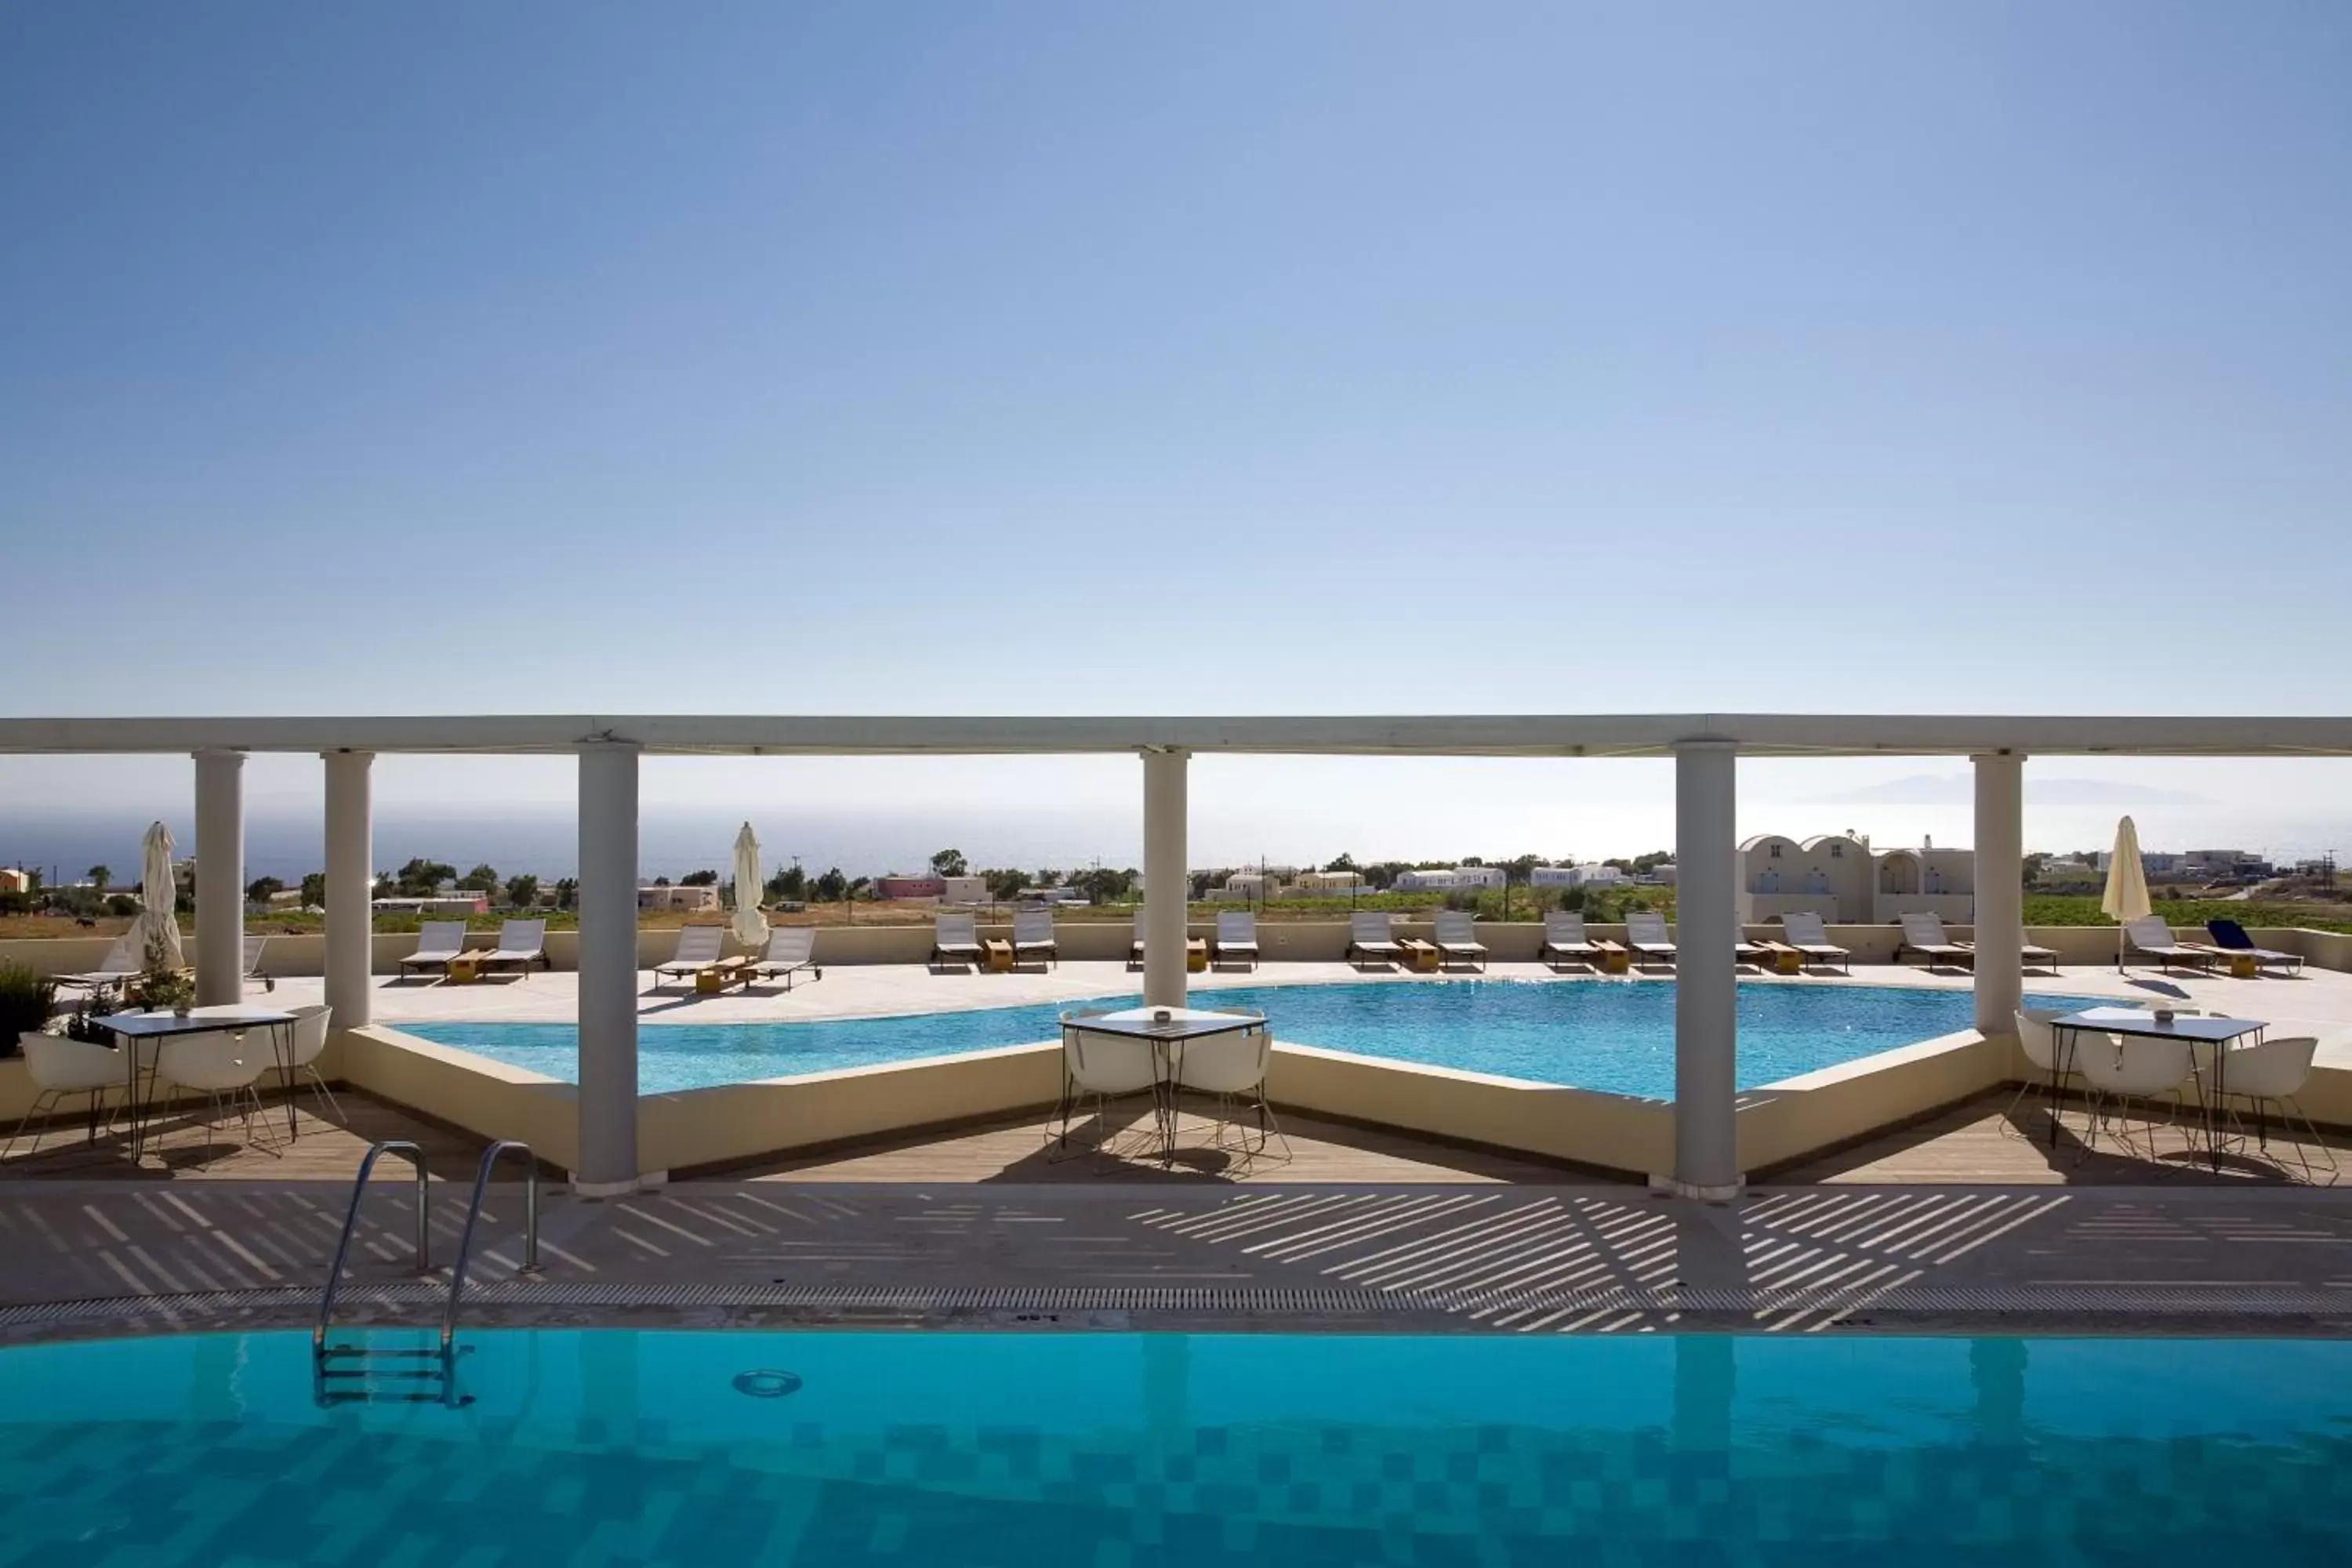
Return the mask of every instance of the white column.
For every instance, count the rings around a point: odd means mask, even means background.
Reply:
[[[372,837],[372,752],[339,751],[325,753],[325,875],[324,992],[334,1028],[346,1029],[366,1026],[372,1020],[372,898],[373,880]]]
[[[1976,1026],[1985,1034],[2013,1034],[2016,1013],[2021,1002],[2022,901],[2021,754],[2005,752],[1974,757],[1975,847],[1974,852],[1974,986]]]
[[[578,795],[579,855],[578,1095],[579,1167],[573,1173],[573,1191],[585,1197],[611,1196],[635,1190],[641,1184],[637,1149],[637,931],[638,746],[607,741],[581,746]]]
[[[1736,748],[1729,741],[1694,741],[1676,743],[1676,941],[1675,1168],[1671,1176],[1653,1184],[1678,1195],[1717,1201],[1737,1197],[1741,1186],[1736,1137]]]
[[[242,789],[243,752],[205,749],[194,753],[196,838],[195,920],[195,963],[196,1002],[200,1005],[233,1005],[241,1001],[244,879]]]
[[[1183,1006],[1187,993],[1186,936],[1189,902],[1189,874],[1187,865],[1187,752],[1181,750],[1152,748],[1143,752],[1145,916],[1144,1000],[1149,1006]]]

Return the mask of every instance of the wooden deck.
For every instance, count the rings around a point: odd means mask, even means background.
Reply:
[[[2065,1105],[2053,1148],[2050,1118],[2038,1097],[2010,1115],[2014,1090],[2006,1089],[1966,1102],[1926,1121],[1885,1133],[1859,1145],[1768,1173],[1759,1184],[1821,1184],[2099,1185],[2104,1184],[2332,1184],[2330,1156],[2352,1183],[2352,1141],[2308,1143],[2271,1128],[2266,1148],[2251,1135],[2223,1154],[2218,1173],[2189,1135],[2192,1127],[2132,1122],[2133,1152],[2118,1148],[2110,1131],[2102,1131],[2095,1146],[2084,1145],[2084,1111],[2079,1101]]]
[[[1059,1148],[1052,1123],[1042,1115],[1003,1120],[919,1135],[878,1138],[825,1151],[708,1173],[736,1181],[996,1183],[1134,1182],[1334,1184],[1502,1184],[1550,1185],[1610,1183],[1607,1176],[1496,1151],[1451,1145],[1391,1131],[1359,1127],[1287,1112],[1280,1120],[1284,1139],[1261,1156],[1212,1145],[1208,1121],[1189,1113],[1183,1119],[1174,1159],[1162,1164],[1139,1125],[1114,1126],[1104,1147],[1097,1150],[1098,1130],[1089,1124],[1076,1129],[1069,1150]]]
[[[339,1089],[335,1096],[346,1123],[328,1120],[307,1090],[297,1099],[296,1135],[289,1141],[284,1098],[266,1097],[267,1116],[257,1117],[250,1143],[244,1122],[234,1119],[208,1131],[200,1113],[168,1111],[152,1121],[140,1152],[134,1156],[125,1127],[90,1138],[86,1126],[57,1124],[26,1131],[0,1165],[0,1179],[138,1180],[352,1181],[371,1142],[401,1138],[418,1143],[436,1179],[469,1178],[488,1141],[425,1119],[356,1089]]]

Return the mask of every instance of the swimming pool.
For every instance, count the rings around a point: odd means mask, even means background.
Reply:
[[[2326,1563],[2352,1560],[2352,1344],[2339,1342],[1844,1338],[900,1334],[583,1331],[477,1332],[459,1365],[471,1405],[313,1406],[302,1333],[171,1337],[0,1350],[0,1561],[175,1567],[331,1563],[530,1568],[541,1563],[1180,1568],[1223,1564],[1763,1564],[1774,1568],[2197,1563]]]
[[[1673,1098],[1673,984],[1450,980],[1254,987],[1197,993],[1202,1004],[1265,1011],[1278,1039],[1405,1061],[1662,1100]],[[1058,1038],[1058,1015],[1072,1003],[808,1023],[646,1025],[639,1030],[639,1089],[654,1093],[913,1059]],[[1739,1087],[1749,1089],[1970,1026],[1973,1001],[1967,990],[1867,986],[1742,984],[1738,992]],[[574,1025],[442,1022],[399,1026],[406,1032],[568,1081],[577,1079],[577,1034]],[[2033,997],[2035,1005],[2086,1005],[2095,999]],[[1136,997],[1085,1005],[1134,1005]]]

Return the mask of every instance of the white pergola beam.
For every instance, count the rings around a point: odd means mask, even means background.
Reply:
[[[648,755],[1080,754],[1167,749],[1205,753],[1565,757],[1668,757],[1684,740],[1723,740],[1746,756],[1975,755],[2008,752],[2049,755],[2244,756],[2352,756],[2352,718],[1912,715],[1615,715],[1111,717],[547,715],[415,717],[0,718],[0,753],[190,752],[201,750],[567,754],[597,741],[624,741]]]

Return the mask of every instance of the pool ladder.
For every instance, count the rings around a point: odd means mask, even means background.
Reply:
[[[357,1403],[439,1403],[457,1407],[472,1401],[457,1388],[455,1330],[477,1228],[493,1169],[502,1154],[520,1155],[525,1169],[523,1258],[518,1274],[538,1273],[539,1186],[537,1163],[528,1144],[515,1140],[494,1141],[482,1154],[444,1301],[436,1348],[389,1349],[328,1342],[332,1315],[373,1165],[386,1152],[400,1154],[415,1171],[415,1272],[419,1279],[430,1278],[427,1172],[422,1149],[411,1141],[394,1140],[373,1143],[361,1164],[312,1331],[313,1401],[322,1406]]]

